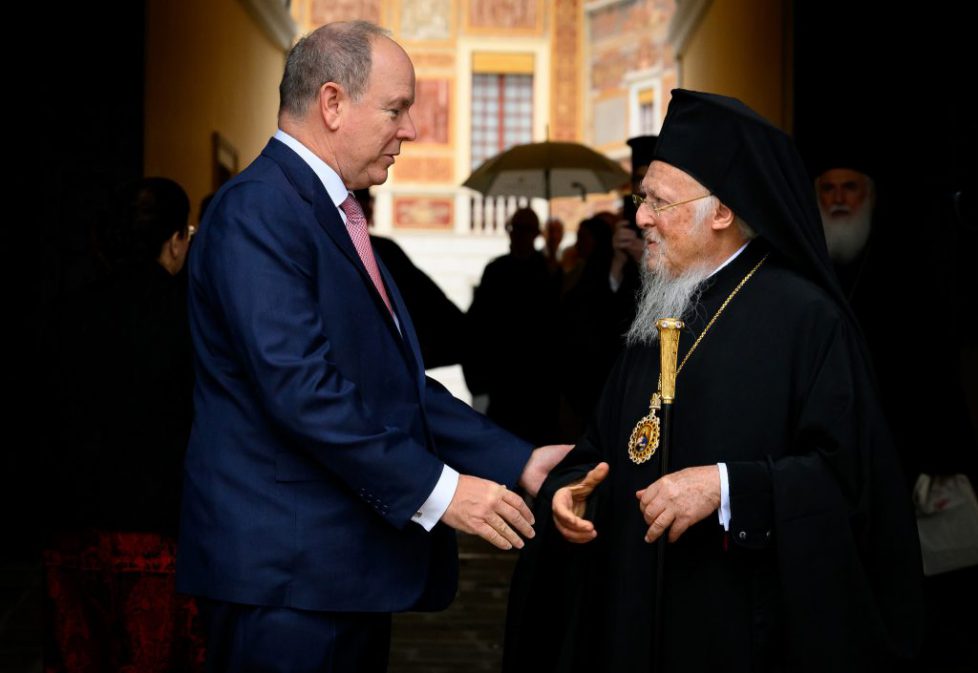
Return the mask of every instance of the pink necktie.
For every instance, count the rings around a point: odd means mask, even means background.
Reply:
[[[393,311],[385,288],[371,247],[366,219],[360,205],[351,193],[340,206],[347,216],[347,227],[353,243],[371,279],[392,315]]]

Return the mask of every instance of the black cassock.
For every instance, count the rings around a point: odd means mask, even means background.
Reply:
[[[665,565],[663,660],[665,671],[867,670],[915,644],[919,605],[919,559],[913,515],[857,339],[835,301],[772,254],[722,313],[677,377],[669,471],[724,462],[728,468],[732,519],[726,534],[713,513],[668,547]],[[514,576],[507,626],[505,671],[652,671],[657,549],[642,540],[647,529],[634,494],[660,477],[659,453],[642,466],[629,461],[627,442],[635,423],[647,414],[659,373],[658,345],[628,348],[612,370],[590,430],[544,484],[536,513],[538,536],[525,548]],[[602,459],[610,464],[610,474],[588,503],[599,536],[588,545],[565,542],[552,525],[549,504],[555,489],[577,479]],[[759,239],[711,279],[680,338],[680,362],[724,300],[768,250]],[[907,372],[908,416],[911,411],[912,372]]]

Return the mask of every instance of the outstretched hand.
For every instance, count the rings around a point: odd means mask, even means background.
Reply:
[[[460,475],[455,493],[441,521],[457,530],[479,536],[501,549],[521,548],[525,545],[520,535],[532,539],[534,517],[521,497],[501,484],[469,475]]]
[[[569,444],[549,445],[537,448],[532,452],[519,480],[519,484],[531,497],[536,497],[543,482],[551,470],[569,453],[573,446]]]
[[[576,543],[585,543],[594,539],[597,533],[592,522],[583,518],[588,498],[594,490],[607,476],[609,472],[609,466],[607,462],[602,462],[588,472],[584,479],[574,484],[561,488],[555,493],[552,503],[553,519],[558,530],[568,541]]]

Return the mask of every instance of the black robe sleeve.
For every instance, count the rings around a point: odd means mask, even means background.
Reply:
[[[787,654],[803,670],[853,670],[853,661],[865,667],[913,654],[919,641],[919,616],[913,608],[920,605],[919,589],[920,561],[909,500],[903,493],[899,466],[872,389],[868,372],[852,359],[853,341],[845,323],[839,321],[832,329],[798,398],[803,399],[790,452],[780,457],[728,463],[731,513],[730,531],[732,543],[756,549],[775,544],[787,618],[791,624]]]

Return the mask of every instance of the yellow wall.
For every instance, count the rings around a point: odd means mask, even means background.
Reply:
[[[284,65],[285,54],[265,34],[253,20],[239,0],[147,0],[144,171],[147,176],[164,176],[174,179],[187,190],[192,206],[191,221],[196,221],[200,199],[212,191],[211,134],[216,130],[237,149],[240,170],[248,165],[275,131],[278,102],[278,87]]]
[[[788,15],[785,0],[713,0],[680,55],[680,86],[689,89],[714,92],[739,98],[773,123],[790,132],[791,107],[790,72],[790,51],[786,28]]]

